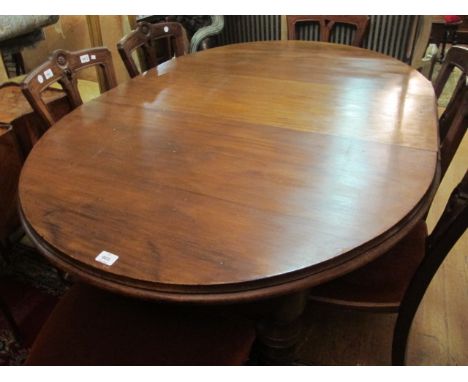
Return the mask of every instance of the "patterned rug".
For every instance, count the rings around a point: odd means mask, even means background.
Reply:
[[[16,339],[2,312],[0,312],[0,365],[22,365],[28,356],[29,350],[39,331],[60,297],[67,290],[67,283],[63,281],[58,271],[53,267],[33,248],[20,242],[13,246],[8,256],[8,262],[0,258],[0,296],[12,315],[19,329],[19,338]]]

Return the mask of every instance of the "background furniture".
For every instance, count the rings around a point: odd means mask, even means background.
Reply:
[[[459,44],[468,44],[468,15],[460,15],[462,22],[458,27],[457,32],[457,40]]]
[[[363,43],[364,48],[383,53],[410,64],[413,58],[413,53],[418,35],[426,16],[390,15],[370,15],[368,36]],[[287,38],[287,29],[286,16],[274,15],[226,15],[224,19],[224,27],[217,38],[219,45],[223,45],[253,41],[279,40]],[[348,44],[352,38],[355,28],[343,25],[337,25],[336,43]],[[318,39],[315,25],[301,25],[298,33],[308,40]],[[427,41],[424,41],[424,46],[427,46]]]
[[[117,45],[119,53],[131,78],[136,76],[143,72],[155,67],[159,64],[175,56],[181,56],[186,54],[188,50],[188,45],[186,33],[182,25],[174,22],[167,22],[152,24],[142,21],[138,23],[137,28],[121,39]],[[140,71],[132,55],[136,50],[139,54],[141,70]]]
[[[369,17],[356,15],[350,16],[329,16],[307,15],[287,15],[288,33],[288,40],[296,40],[300,39],[297,26],[300,24],[317,24],[318,28],[318,38],[313,39],[325,42],[332,42],[338,40],[337,31],[336,27],[339,25],[351,26],[355,28],[354,34],[348,43],[354,46],[362,46],[363,41],[368,31],[369,25]]]
[[[187,30],[191,43],[191,52],[198,50],[202,45],[206,47],[251,41],[287,39],[287,33],[286,16],[270,15],[184,16],[147,16],[151,22],[164,21],[168,18],[172,21],[181,22]],[[86,47],[107,45],[115,56],[115,45],[120,38],[136,27],[136,16],[62,16],[56,27],[48,27],[46,41],[40,42],[34,50],[29,49],[24,53],[26,69],[31,70],[47,59],[49,53],[55,49],[60,48],[71,50],[78,50]],[[423,21],[431,16],[418,16],[370,15],[370,23],[369,36],[364,42],[364,47],[390,55],[408,63],[412,62],[414,49]],[[345,43],[354,33],[353,29],[342,25],[337,27],[337,43]],[[117,61],[115,66],[118,82],[125,82],[127,78],[126,70],[121,62]],[[218,33],[199,45],[195,48],[195,42],[201,39],[212,27]],[[314,27],[300,26],[300,33],[313,36]],[[146,16],[138,19],[146,20]],[[418,60],[423,56],[418,54]],[[422,45],[426,46],[427,41]]]
[[[433,43],[439,46],[440,55],[439,56],[439,61],[444,62],[445,52],[447,44],[456,45],[458,42],[457,32],[458,28],[463,22],[463,20],[459,19],[452,21],[447,21],[445,16],[433,16],[432,27],[429,43]]]
[[[26,15],[22,16],[16,15],[0,15],[0,49],[2,52],[2,58],[8,73],[18,75],[25,73],[23,60],[21,54],[21,50],[26,46],[32,45],[45,38],[41,28],[58,22],[59,16],[31,15]],[[13,64],[13,70],[10,69],[10,63]]]
[[[218,46],[217,37],[224,27],[224,16],[180,15],[174,16],[148,15],[146,16],[138,16],[137,20],[140,22],[145,21],[152,23],[169,22],[177,22],[183,25],[187,33],[190,44],[190,53]]]
[[[413,58],[413,52],[419,31],[422,27],[425,17],[421,16],[389,15],[369,15],[369,35],[364,41],[363,47],[390,55],[410,64]],[[222,17],[222,27],[207,45],[207,47],[253,41],[279,40],[287,38],[287,31],[286,16],[274,15],[226,15],[224,16],[211,16],[211,18]],[[209,27],[209,18],[205,16],[142,16],[141,20],[155,22],[167,20],[181,22],[187,30],[191,40],[197,40],[191,38],[192,30],[202,30]],[[349,44],[354,34],[354,28],[344,25],[337,25],[336,42]],[[318,40],[318,32],[314,25],[304,25],[299,27],[300,39]],[[218,22],[213,21],[211,26],[219,25],[221,18]],[[191,44],[191,52],[198,50]],[[426,47],[427,42],[423,42]]]

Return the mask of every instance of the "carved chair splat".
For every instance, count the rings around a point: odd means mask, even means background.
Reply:
[[[299,39],[297,31],[297,24],[304,23],[318,23],[320,28],[320,41],[329,42],[332,31],[336,24],[345,24],[355,26],[356,30],[354,38],[351,45],[356,46],[361,46],[368,31],[369,23],[369,17],[356,15],[348,16],[340,16],[332,15],[328,16],[310,15],[292,15],[287,17],[288,39],[291,40],[295,40]]]
[[[168,22],[152,24],[143,21],[138,23],[137,28],[121,39],[117,45],[118,51],[131,78],[136,77],[140,72],[135,61],[132,56],[132,53],[137,50],[141,51],[141,57],[143,61],[144,70],[148,70],[157,66],[158,62],[155,41],[165,40],[169,39],[170,43],[170,54],[176,56],[181,56],[187,54],[188,50],[188,41],[185,29],[180,23],[174,22]]]
[[[445,110],[440,117],[439,122],[440,151],[442,176],[444,175],[458,147],[462,140],[468,126],[468,85],[467,81],[468,77],[468,47],[464,46],[454,46],[449,51],[434,83],[434,87],[437,98],[440,97],[449,79],[455,68],[459,69],[461,73],[449,102]]]
[[[54,51],[49,59],[44,63],[27,75],[21,84],[23,93],[30,103],[32,107],[44,121],[49,128],[58,120],[51,112],[42,98],[42,93],[51,85],[55,83],[59,83],[66,94],[72,110],[83,103],[78,88],[78,84],[77,73],[86,68],[95,66],[101,69],[104,81],[103,90],[106,91],[118,85],[117,84],[111,53],[107,48],[99,47],[73,52],[58,50]]]

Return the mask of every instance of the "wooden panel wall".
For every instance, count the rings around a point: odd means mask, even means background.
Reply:
[[[116,45],[120,38],[130,31],[129,16],[102,16],[66,15],[60,17],[58,23],[44,28],[45,39],[39,42],[34,46],[23,49],[23,56],[25,63],[25,70],[28,72],[42,63],[47,59],[51,52],[57,49],[64,49],[72,51],[88,48],[94,46],[103,45],[107,47],[111,50],[113,56],[117,79],[119,83],[125,81],[129,78],[116,49]],[[97,81],[97,77],[95,71],[87,70],[80,75],[82,79],[93,81]],[[94,28],[90,28],[90,24],[88,18],[94,18]],[[100,39],[96,34],[101,33]]]
[[[8,80],[8,76],[4,65],[1,62],[0,67],[0,83],[4,82]]]
[[[111,50],[118,83],[126,81],[130,78],[129,77],[120,57],[117,50],[116,45],[119,40],[131,30],[128,16],[111,15],[113,16],[87,16],[89,22],[92,19],[96,29],[100,30],[90,30],[91,40],[92,47],[102,45]],[[94,33],[101,35],[96,37]]]
[[[56,24],[44,28],[45,39],[30,47],[25,48],[22,52],[25,66],[26,73],[43,63],[54,50],[59,49],[64,49],[72,51],[86,48],[91,46],[91,43],[85,16],[74,16],[61,16]],[[82,79],[92,80],[96,80],[94,73],[85,71],[86,76]]]

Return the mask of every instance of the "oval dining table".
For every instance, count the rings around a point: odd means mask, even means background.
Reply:
[[[260,335],[267,347],[291,346],[293,336],[286,324],[294,324],[302,311],[306,289],[338,277],[377,258],[397,242],[426,214],[438,183],[438,144],[436,99],[431,83],[413,68],[393,58],[369,50],[336,44],[300,41],[272,41],[228,45],[173,59],[124,83],[69,113],[48,130],[31,152],[23,168],[19,185],[20,214],[26,231],[40,251],[56,266],[84,281],[107,290],[139,298],[182,303],[225,304],[277,299],[278,309]],[[111,266],[96,259],[103,250],[119,257]],[[281,329],[287,337],[280,340]]]

